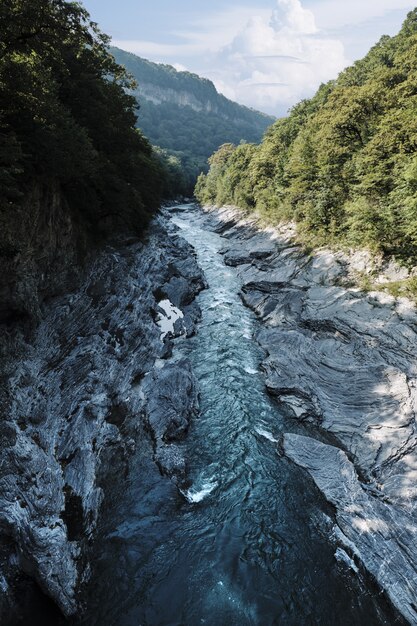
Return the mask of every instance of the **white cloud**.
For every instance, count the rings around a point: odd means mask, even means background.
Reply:
[[[345,57],[343,44],[339,40],[330,38],[318,31],[313,13],[302,7],[300,0],[277,0],[277,7],[268,18],[258,16],[252,17],[234,38],[232,42],[221,50],[217,57],[216,66],[223,68],[220,74],[211,75],[215,83],[222,91],[224,85],[228,85],[228,94],[243,103],[281,114],[290,106],[303,97],[311,95],[320,84],[336,76],[349,62]]]
[[[180,44],[165,44],[142,40],[122,40],[114,39],[111,44],[140,56],[148,58],[158,62],[168,62],[169,59],[174,59],[186,57],[191,57],[201,53],[201,46],[188,43]]]
[[[205,14],[199,19],[193,19],[186,24],[186,29],[172,33],[192,45],[198,45],[203,53],[209,51],[215,52],[232,41],[236,34],[245,26],[252,16],[257,15],[266,19],[270,18],[271,10],[260,9],[257,7],[230,7],[218,12],[210,15]]]
[[[317,32],[314,16],[312,12],[303,8],[299,0],[278,0],[278,8],[273,13],[271,24],[277,32],[278,31],[297,32],[301,34],[313,34]]]
[[[410,0],[353,0],[338,2],[331,0],[319,0],[315,3],[314,12],[317,22],[321,28],[328,29],[335,29],[360,24],[378,18],[384,17],[395,11],[401,11],[405,13],[415,7],[415,2],[410,2]]]
[[[321,83],[333,78],[351,61],[346,57],[359,58],[386,32],[394,35],[407,11],[414,7],[410,0],[314,0],[309,11],[303,6],[304,0],[275,0],[271,0],[271,9],[264,9],[254,6],[230,6],[219,12],[208,14],[206,8],[201,10],[201,18],[190,17],[181,28],[165,34],[163,43],[143,40],[115,41],[115,45],[155,61],[176,64],[213,80],[218,90],[228,97],[248,105],[279,115],[302,98],[311,96]]]
[[[247,7],[232,7],[210,15],[205,14],[199,19],[193,19],[187,22],[184,30],[175,30],[170,33],[170,37],[176,40],[172,43],[161,43],[144,40],[129,40],[113,39],[113,45],[141,56],[146,56],[154,60],[173,63],[186,58],[196,58],[207,59],[231,42],[238,31],[245,26],[249,19],[255,14],[261,15],[266,19],[272,15],[270,11]]]

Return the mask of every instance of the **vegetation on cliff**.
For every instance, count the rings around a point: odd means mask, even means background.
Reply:
[[[207,158],[225,142],[239,143],[242,141],[259,142],[273,118],[264,114],[235,103],[218,93],[213,83],[190,72],[180,72],[171,66],[153,63],[117,48],[110,49],[118,63],[124,66],[137,82],[137,88],[134,92],[139,103],[138,126],[153,143],[181,162],[186,183],[191,193],[199,172],[207,170]]]
[[[417,256],[417,8],[408,15],[399,35],[392,37],[384,36],[370,51],[366,57],[341,73],[337,79],[321,86],[315,96],[296,105],[288,117],[277,121],[267,132],[261,145],[224,145],[210,159],[209,174],[200,176],[195,193],[202,203],[237,205],[246,211],[256,210],[272,222],[297,220],[301,236],[312,244],[343,243],[353,246],[363,246],[416,263]]]
[[[2,246],[8,248],[4,238],[16,207],[24,201],[34,184],[58,187],[69,209],[98,232],[107,222],[122,228],[140,229],[163,196],[172,193],[175,176],[169,176],[159,156],[154,153],[150,144],[136,128],[136,100],[125,92],[133,87],[124,70],[116,64],[108,49],[109,42],[79,3],[62,0],[1,0],[0,11],[0,222],[3,233]]]

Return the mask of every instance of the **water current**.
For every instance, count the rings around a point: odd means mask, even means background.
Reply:
[[[105,514],[87,601],[86,626],[211,626],[282,625],[369,626],[395,623],[379,592],[335,557],[336,547],[329,538],[331,511],[306,475],[279,454],[278,437],[283,431],[306,432],[296,421],[286,418],[266,392],[260,365],[262,354],[253,337],[258,329],[257,319],[242,303],[239,297],[240,283],[236,269],[225,266],[220,251],[226,241],[209,228],[204,213],[190,205],[175,213],[172,219],[195,250],[210,287],[197,298],[204,315],[196,336],[187,340],[177,340],[174,358],[189,357],[199,384],[201,413],[193,422],[185,443],[189,469],[190,487],[181,492],[172,481],[160,475],[147,449],[151,444],[144,438],[133,463],[125,488]]]

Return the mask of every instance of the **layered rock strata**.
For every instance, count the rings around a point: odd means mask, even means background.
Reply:
[[[200,312],[193,299],[205,284],[191,247],[173,232],[167,232],[163,218],[157,218],[143,240],[126,239],[106,248],[89,263],[76,290],[40,302],[36,294],[40,320],[36,327],[25,319],[8,318],[1,328],[1,376],[0,555],[2,563],[0,578],[0,614],[2,623],[6,623],[16,601],[16,583],[21,575],[32,578],[57,604],[66,616],[79,609],[77,592],[89,574],[88,545],[94,535],[102,504],[106,495],[106,481],[122,481],[129,455],[134,452],[140,423],[148,425],[154,439],[156,460],[164,473],[175,478],[184,473],[185,463],[178,441],[185,435],[189,421],[198,409],[195,381],[189,362],[169,362],[175,336],[193,334]],[[161,298],[172,298],[184,315],[172,332],[162,336],[158,322],[165,313],[158,305]],[[171,394],[175,388],[175,402],[170,403],[163,393]]]
[[[256,338],[267,354],[262,364],[267,388],[288,415],[309,425],[311,438],[286,435],[284,449],[288,457],[307,470],[326,498],[335,507],[335,521],[352,561],[365,566],[409,623],[417,624],[417,554],[416,547],[417,519],[417,434],[416,423],[417,401],[417,310],[410,301],[378,292],[364,293],[350,285],[357,256],[323,249],[309,255],[294,243],[294,228],[262,229],[256,219],[243,219],[242,214],[230,208],[210,211],[209,218],[214,229],[225,237],[224,259],[226,264],[237,266],[242,282],[241,296],[246,305],[254,311],[263,325]]]

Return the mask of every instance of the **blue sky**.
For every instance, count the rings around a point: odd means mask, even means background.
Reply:
[[[281,115],[301,98],[311,96],[321,83],[337,76],[338,72],[353,61],[362,57],[383,34],[393,35],[398,31],[407,14],[415,5],[407,0],[227,0],[212,0],[208,3],[196,0],[84,0],[83,4],[105,32],[112,36],[115,45],[157,62],[169,63],[180,69],[187,69],[213,80],[218,90],[236,101],[276,115]]]

